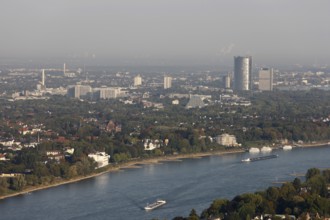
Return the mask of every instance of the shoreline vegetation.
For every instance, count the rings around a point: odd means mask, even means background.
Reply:
[[[48,185],[44,185],[29,187],[21,191],[1,196],[0,195],[0,200],[3,200],[7,198],[28,194],[37,191],[50,188],[81,181],[92,178],[111,172],[116,172],[122,169],[127,169],[140,168],[140,165],[155,164],[170,161],[181,161],[181,159],[196,158],[200,158],[210,156],[219,156],[229,154],[243,153],[245,150],[241,148],[239,149],[235,149],[215,151],[204,152],[187,154],[169,155],[157,157],[142,159],[135,159],[125,162],[118,164],[110,164],[106,167],[101,170],[103,171],[98,172],[85,176],[81,176],[67,180],[61,179],[54,183]],[[330,144],[327,140],[326,142],[320,142],[301,144],[295,144],[294,147],[301,147],[305,148],[326,146]]]

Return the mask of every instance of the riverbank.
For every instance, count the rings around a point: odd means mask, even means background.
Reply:
[[[294,144],[294,146],[299,147],[319,147],[328,146],[330,145],[330,141],[324,141],[322,142],[318,142],[306,143],[298,144]]]
[[[121,169],[125,169],[138,168],[142,165],[153,164],[169,161],[180,161],[187,158],[198,158],[216,155],[223,155],[227,154],[242,153],[246,151],[242,149],[231,149],[229,150],[213,151],[197,153],[190,154],[186,154],[170,155],[150,158],[144,159],[136,159],[126,162],[114,165],[114,164],[109,165],[106,170],[98,173],[94,173],[87,176],[79,177],[68,180],[62,180],[58,182],[48,185],[43,185],[39,186],[29,187],[21,191],[6,195],[0,196],[0,200],[16,196],[32,193],[32,192],[62,185],[82,181],[87,179],[96,177],[102,175],[106,173],[119,171]],[[317,147],[328,146],[330,142],[321,142],[298,144],[293,145],[296,147],[308,148],[309,147]]]
[[[102,175],[106,173],[119,171],[121,169],[138,168],[142,165],[151,164],[155,164],[168,161],[181,161],[181,159],[192,158],[198,158],[215,155],[221,155],[237,153],[242,153],[245,151],[241,149],[233,149],[229,150],[215,151],[196,153],[190,154],[186,154],[170,155],[152,158],[142,159],[136,159],[126,162],[114,165],[112,164],[107,167],[106,170],[98,173],[94,173],[87,176],[72,178],[74,179],[59,181],[55,183],[47,185],[29,187],[21,191],[6,195],[0,196],[0,200],[8,198],[27,194],[31,193],[35,191],[46,189],[63,185],[81,181],[92,178]]]

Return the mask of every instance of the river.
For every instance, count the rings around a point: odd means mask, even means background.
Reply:
[[[97,177],[74,183],[38,191],[28,194],[0,200],[0,219],[31,219],[35,220],[56,219],[66,220],[99,219],[149,219],[158,218],[159,220],[170,219],[176,216],[188,216],[193,207],[199,214],[203,209],[207,208],[214,199],[219,198],[231,199],[236,195],[247,192],[253,192],[266,189],[268,186],[277,185],[273,182],[291,181],[296,177],[291,174],[303,174],[310,168],[330,168],[330,147],[315,147],[313,148],[295,148],[291,151],[278,150],[271,152],[280,156],[278,158],[242,164],[241,160],[252,156],[248,153],[243,153],[199,158],[183,159],[179,161],[172,161],[155,164],[142,165],[141,168],[133,168],[104,174]],[[158,198],[167,200],[167,204],[147,213],[143,208],[147,203],[153,202]]]

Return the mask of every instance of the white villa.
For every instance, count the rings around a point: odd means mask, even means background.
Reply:
[[[236,140],[236,137],[233,135],[229,135],[231,134],[224,133],[224,134],[217,136],[216,139],[217,143],[224,146],[239,146],[239,145]]]
[[[109,163],[110,155],[109,155],[104,152],[99,152],[92,154],[88,154],[88,158],[89,157],[95,160],[96,163],[97,161],[97,168],[100,168],[108,165]]]

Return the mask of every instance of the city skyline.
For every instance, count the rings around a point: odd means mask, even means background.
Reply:
[[[0,16],[0,23],[2,27],[2,36],[0,56],[2,60],[19,58],[28,60],[49,59],[55,58],[64,60],[79,59],[85,62],[93,62],[98,64],[125,65],[231,65],[232,57],[239,55],[244,56],[249,55],[253,57],[256,65],[273,66],[283,64],[307,64],[323,65],[327,64],[330,56],[330,47],[327,41],[330,31],[325,25],[325,21],[329,20],[330,16],[327,12],[330,2],[321,0],[315,1],[299,0],[287,1],[271,1],[252,0],[247,2],[238,0],[204,1],[194,0],[170,1],[163,1],[141,0],[137,2],[127,1],[102,0],[97,2],[89,0],[79,1],[75,0],[69,1],[60,0],[55,2],[46,2],[41,0],[21,1],[1,3],[5,11]]]

